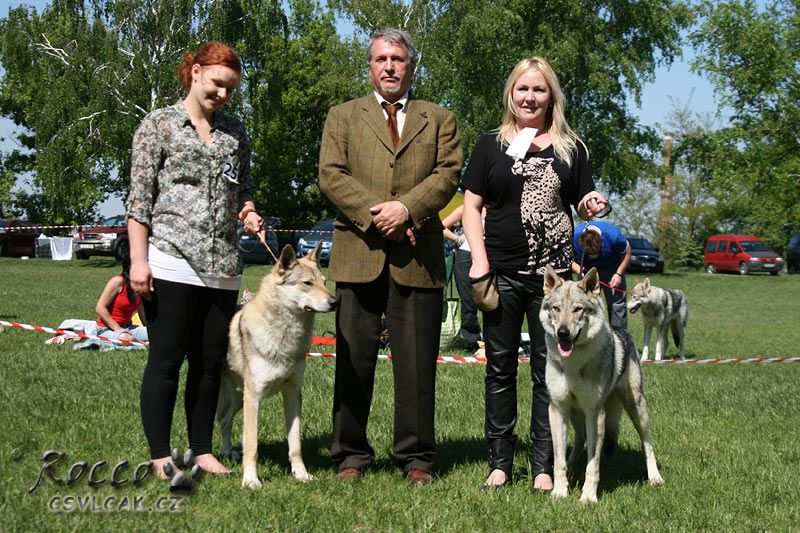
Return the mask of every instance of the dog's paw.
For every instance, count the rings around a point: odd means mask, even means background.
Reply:
[[[254,490],[258,490],[262,488],[262,485],[257,476],[252,476],[252,477],[245,475],[242,480],[242,488],[248,488]]]
[[[293,475],[296,480],[303,482],[307,482],[316,480],[316,478],[312,475],[305,471],[301,472],[293,472]]]
[[[664,479],[659,475],[649,479],[649,483],[654,486],[664,485],[665,483]]]
[[[551,494],[553,498],[563,499],[568,497],[569,493],[569,492],[567,487],[554,487],[554,488]]]
[[[236,449],[232,448],[229,450],[223,450],[221,453],[221,457],[237,462],[240,462],[242,458],[241,452]]]
[[[591,494],[583,493],[580,499],[580,503],[584,504],[597,503],[598,501],[596,494]]]

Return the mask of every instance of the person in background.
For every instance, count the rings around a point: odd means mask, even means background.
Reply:
[[[531,433],[533,489],[550,491],[553,486],[553,452],[549,421],[549,396],[545,381],[546,353],[545,335],[539,317],[543,294],[543,271],[548,263],[565,279],[570,276],[572,260],[572,205],[584,220],[603,210],[608,201],[594,189],[587,147],[565,120],[566,101],[555,73],[544,58],[534,57],[518,62],[508,78],[503,93],[504,117],[500,128],[480,136],[462,180],[465,194],[462,224],[472,252],[470,278],[477,279],[494,270],[500,302],[498,308],[483,314],[483,332],[487,357],[485,430],[489,448],[489,475],[483,484],[487,487],[499,487],[511,481],[516,436],[518,347],[523,320],[527,317],[531,344],[532,404]],[[485,206],[487,210],[484,235],[481,213]]]
[[[252,202],[253,186],[250,173],[250,144],[241,122],[219,112],[240,83],[241,63],[233,48],[219,42],[204,43],[195,54],[187,51],[179,68],[179,77],[188,94],[175,104],[147,114],[132,139],[131,188],[126,206],[131,258],[131,286],[144,299],[150,339],[149,354],[141,386],[141,416],[155,472],[164,479],[177,469],[170,455],[170,433],[182,362],[188,360],[184,403],[190,447],[194,453],[194,462],[209,473],[230,473],[212,453],[212,432],[220,385],[221,366],[227,352],[229,322],[235,312],[243,265],[236,244],[236,221],[240,219],[246,232],[264,237],[263,221]]]
[[[452,228],[460,224],[463,215],[464,205],[459,206],[442,221],[444,227],[443,236],[455,244],[454,275],[459,296],[461,313],[460,334],[466,343],[465,348],[465,354],[471,356],[475,354],[479,348],[478,342],[482,337],[477,315],[477,309],[473,301],[471,287],[469,281],[469,273],[472,263],[471,253],[468,242],[462,233],[453,233]]]
[[[581,277],[592,267],[597,268],[605,297],[609,321],[612,326],[627,329],[626,284],[625,272],[631,259],[631,249],[627,240],[620,230],[613,223],[602,221],[593,221],[580,224],[574,230],[573,242],[575,258],[571,270]]]
[[[124,254],[122,261],[122,272],[109,280],[99,298],[95,308],[98,315],[97,323],[102,329],[97,332],[98,335],[121,341],[127,341],[148,342],[146,319],[141,302],[141,296],[134,291],[130,282],[130,255]],[[132,320],[134,315],[137,311],[144,326],[134,326]]]
[[[348,483],[362,476],[362,471],[374,462],[375,453],[367,438],[367,426],[372,398],[382,316],[384,312],[393,354],[394,394],[394,434],[392,454],[411,484],[424,485],[431,482],[435,449],[435,378],[442,316],[445,275],[442,229],[439,212],[455,194],[462,161],[460,138],[454,114],[433,103],[414,98],[410,90],[417,62],[417,52],[406,31],[389,28],[373,33],[368,46],[368,69],[374,92],[330,109],[325,123],[320,151],[319,186],[339,212],[334,229],[328,277],[336,282],[337,307],[336,316],[337,351],[333,406],[333,438],[330,455],[338,470],[337,479]]]

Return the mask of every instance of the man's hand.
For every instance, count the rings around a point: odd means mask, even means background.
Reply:
[[[408,216],[408,212],[404,205],[398,201],[388,201],[371,207],[370,212],[373,217],[372,222],[385,238],[399,242],[408,237],[413,246],[416,242],[412,230],[407,226]]]

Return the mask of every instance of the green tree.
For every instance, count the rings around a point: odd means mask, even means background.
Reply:
[[[338,39],[333,14],[312,0],[56,0],[40,13],[28,8],[15,8],[0,24],[0,55],[5,73],[0,83],[0,112],[22,128],[17,140],[32,153],[13,168],[4,164],[6,180],[30,171],[34,190],[9,201],[19,208],[26,208],[32,220],[65,223],[84,222],[97,216],[97,205],[110,194],[125,195],[128,189],[131,137],[146,113],[176,101],[184,93],[175,75],[183,52],[213,38],[229,43],[241,53],[244,69],[242,90],[225,109],[243,117],[253,142],[253,174],[257,187],[256,200],[268,213],[279,215],[291,222],[315,218],[327,208],[316,186],[316,169],[322,125],[328,108],[363,91],[364,69],[358,42]],[[0,193],[14,185],[1,181]]]
[[[256,197],[257,205],[265,206],[263,212],[281,217],[292,226],[335,214],[318,189],[317,182],[319,150],[324,122],[328,108],[365,92],[365,63],[360,45],[355,41],[343,41],[337,36],[334,15],[312,0],[290,0],[285,14],[282,2],[260,3],[261,11],[252,12],[256,5],[247,6],[248,16],[243,28],[243,58],[247,71],[245,92],[247,125],[252,138],[253,155],[253,174],[256,178],[257,192]]]
[[[708,187],[716,202],[721,229],[757,233],[780,251],[786,243],[786,229],[797,229],[800,219],[800,3],[790,0],[777,0],[761,10],[753,0],[740,1],[704,2],[702,11],[703,24],[690,38],[700,51],[693,68],[708,74],[722,103],[733,110],[729,126],[694,140],[692,153],[683,158],[702,168],[709,181]]]
[[[659,146],[659,140],[654,131],[641,127],[629,112],[626,99],[629,94],[638,102],[643,84],[652,80],[657,66],[670,63],[680,52],[680,33],[693,19],[686,2],[649,0],[634,2],[627,0],[596,1],[576,0],[414,0],[410,2],[366,0],[333,0],[331,4],[365,33],[385,25],[394,25],[411,31],[422,57],[414,87],[418,96],[442,103],[456,113],[462,133],[465,152],[469,155],[479,134],[499,125],[502,115],[501,97],[504,82],[515,63],[524,57],[539,55],[546,57],[558,73],[569,104],[568,119],[589,145],[595,174],[609,190],[622,191],[630,187]]]
[[[23,193],[19,200],[38,208],[27,216],[34,220],[61,223],[83,222],[96,217],[96,206],[109,195],[127,190],[131,138],[134,129],[146,113],[177,98],[179,89],[174,73],[181,51],[198,40],[194,35],[194,3],[185,0],[107,1],[56,0],[39,14],[35,10],[22,7],[10,11],[8,18],[0,22],[0,55],[5,73],[0,84],[0,112],[23,129],[17,139],[33,152],[27,163],[16,170],[32,172],[33,193]],[[31,203],[31,198],[39,196],[41,200]]]

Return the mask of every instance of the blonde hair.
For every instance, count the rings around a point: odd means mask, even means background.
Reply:
[[[549,134],[556,156],[570,167],[572,160],[572,153],[576,151],[578,142],[585,147],[588,157],[588,150],[583,142],[571,128],[565,119],[566,100],[557,77],[551,66],[544,58],[537,56],[521,60],[516,65],[506,81],[503,93],[504,115],[502,122],[498,128],[497,140],[501,143],[507,139],[512,139],[516,134],[516,123],[519,112],[518,106],[513,102],[513,89],[516,83],[523,74],[532,68],[541,73],[547,84],[551,94],[551,104],[547,111],[544,130]]]

